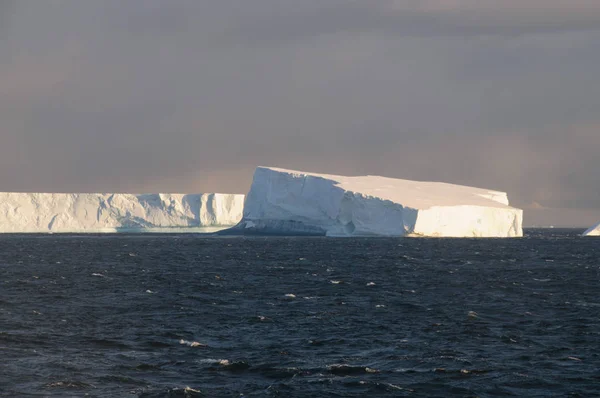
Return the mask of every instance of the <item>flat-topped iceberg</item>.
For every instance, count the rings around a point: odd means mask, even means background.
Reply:
[[[600,236],[600,223],[590,228],[583,233],[583,236]]]
[[[0,193],[0,233],[29,233],[62,232],[87,233],[106,232],[210,232],[236,225],[242,218],[244,195],[224,194],[111,194],[73,193],[69,194],[57,193]]]
[[[294,171],[275,168],[257,167],[250,190],[246,198],[243,219],[234,229],[240,233],[304,235],[347,236],[419,236],[442,237],[522,237],[522,210],[510,207],[506,193],[483,189],[437,182],[421,182],[374,176],[350,177]]]

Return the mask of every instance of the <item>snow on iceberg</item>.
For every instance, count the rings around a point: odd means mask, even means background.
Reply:
[[[421,236],[454,237],[522,237],[522,210],[510,207],[506,193],[470,187],[437,182],[421,182],[374,176],[350,177],[311,173],[264,167],[257,167],[251,188],[246,198],[243,219],[233,230],[241,233],[343,236]]]
[[[165,232],[169,231],[184,232],[210,232],[235,225],[242,219],[244,195],[224,194],[130,194],[54,193],[0,193],[0,233],[87,232]]]
[[[583,233],[583,236],[600,236],[600,223],[590,228]]]

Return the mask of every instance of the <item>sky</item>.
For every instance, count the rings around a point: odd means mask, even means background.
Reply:
[[[524,225],[588,226],[600,222],[600,1],[594,0],[157,0],[0,0],[0,191],[51,192],[247,192],[255,166],[261,165],[346,175],[372,175],[454,183],[506,191],[513,205],[525,209]]]

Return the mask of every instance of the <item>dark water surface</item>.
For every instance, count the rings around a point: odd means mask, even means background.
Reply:
[[[600,239],[578,237],[580,231],[530,231],[524,239],[368,239],[203,237],[190,235],[0,236],[0,396],[103,397],[351,397],[382,396],[393,397],[600,396]]]

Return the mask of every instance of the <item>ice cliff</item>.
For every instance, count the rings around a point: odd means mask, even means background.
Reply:
[[[255,172],[251,188],[246,198],[243,219],[235,228],[240,233],[345,236],[422,236],[455,237],[522,237],[522,210],[510,207],[506,193],[464,186],[435,182],[421,182],[373,176],[351,177],[309,173],[274,168],[258,167]]]
[[[583,236],[600,236],[600,223],[590,228],[583,233]]]
[[[86,194],[32,193],[0,193],[0,232],[5,233],[79,232],[103,232],[186,231],[205,231],[216,230],[235,225],[241,220],[243,209],[244,195],[223,194]]]

